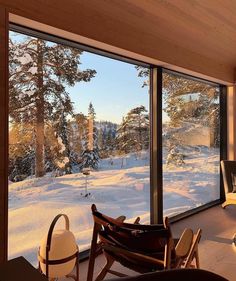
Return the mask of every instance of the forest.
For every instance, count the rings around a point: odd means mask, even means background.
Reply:
[[[13,182],[23,180],[29,176],[41,177],[50,172],[57,176],[81,171],[85,168],[98,169],[99,160],[133,152],[137,152],[149,149],[150,129],[148,109],[142,105],[130,109],[128,113],[124,115],[121,123],[117,124],[107,120],[96,120],[96,110],[90,101],[87,114],[75,112],[71,99],[66,86],[73,86],[77,83],[84,82],[89,83],[97,74],[95,69],[80,70],[81,58],[83,51],[36,38],[25,36],[22,40],[14,41],[14,37],[10,39],[10,62],[9,69],[10,73],[9,88],[10,92],[9,115],[9,180]],[[168,149],[168,161],[180,165],[184,156],[179,151],[183,145],[183,141],[180,131],[186,133],[186,127],[190,131],[198,126],[210,128],[210,147],[219,147],[219,92],[218,88],[204,83],[192,80],[176,75],[164,73],[163,78],[163,110],[168,117],[168,121],[163,126],[163,145]],[[149,83],[149,69],[137,66],[137,76],[144,78],[142,87],[147,87]]]

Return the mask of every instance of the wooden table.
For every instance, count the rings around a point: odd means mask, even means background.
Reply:
[[[28,262],[25,258],[21,257],[18,257],[0,265],[0,281],[48,281],[46,277],[44,276]]]

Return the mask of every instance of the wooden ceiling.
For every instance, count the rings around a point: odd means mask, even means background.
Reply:
[[[142,0],[112,0],[110,1],[104,1],[107,5],[98,5],[99,1],[94,1],[97,5],[92,5],[90,9],[94,9],[98,13],[105,13],[109,20],[123,21],[126,18],[126,24],[139,32],[147,33],[152,36],[158,39],[167,41],[171,44],[190,50],[217,61],[231,65],[236,66],[236,0]],[[158,52],[158,43],[156,48]]]
[[[62,0],[29,0],[25,1],[17,0],[0,0],[0,4],[8,8],[11,13],[18,15],[80,35],[154,59],[161,61],[163,65],[168,67],[171,65],[223,81],[233,83],[235,79],[236,53],[236,0],[230,0],[72,0],[68,1]]]

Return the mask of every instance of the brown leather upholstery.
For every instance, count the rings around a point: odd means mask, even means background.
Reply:
[[[100,241],[109,248],[109,246],[115,246],[128,251],[148,255],[151,257],[155,257],[161,260],[164,260],[164,256],[165,248],[170,238],[170,230],[163,225],[147,225],[135,224],[120,222],[99,212],[97,210],[93,212],[93,217],[95,222],[100,223],[102,229],[98,232]],[[142,260],[140,263],[139,256],[137,261],[134,257],[130,257],[118,252],[114,252],[108,249],[103,248],[104,252],[108,254],[123,265],[127,267],[140,273],[148,272],[153,271],[159,269],[163,269],[164,264],[157,264],[154,260],[153,264],[149,261]],[[172,251],[172,258],[175,259],[175,253],[176,252]]]

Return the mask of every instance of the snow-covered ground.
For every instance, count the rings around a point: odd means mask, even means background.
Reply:
[[[164,216],[172,216],[177,214],[202,205],[213,200],[219,199],[220,195],[219,184],[220,186],[219,165],[219,149],[209,149],[204,146],[199,146],[197,147],[185,147],[184,153],[187,157],[184,159],[185,165],[178,167],[171,165],[167,166],[164,160],[163,171],[163,176],[164,196],[163,200],[164,208]],[[164,159],[166,158],[164,150]]]
[[[149,222],[150,197],[149,193],[150,185],[148,152],[144,152],[140,155],[130,154],[125,158],[119,157],[102,160],[98,171],[92,171],[88,178],[88,191],[91,195],[85,198],[85,177],[81,172],[56,178],[49,174],[42,178],[34,178],[15,183],[9,183],[9,258],[23,255],[36,266],[37,260],[37,251],[41,238],[46,235],[52,219],[59,213],[64,213],[69,216],[71,228],[77,239],[80,251],[89,248],[92,229],[91,204],[95,203],[100,211],[112,216],[117,216],[124,214],[132,221],[135,217],[140,216],[144,224]],[[198,147],[197,149],[189,148],[183,167],[171,165],[167,167],[164,160],[164,214],[170,216],[198,206],[215,199],[219,198],[218,182],[219,178],[219,158],[218,151],[204,147]],[[59,227],[63,226],[63,220]]]

